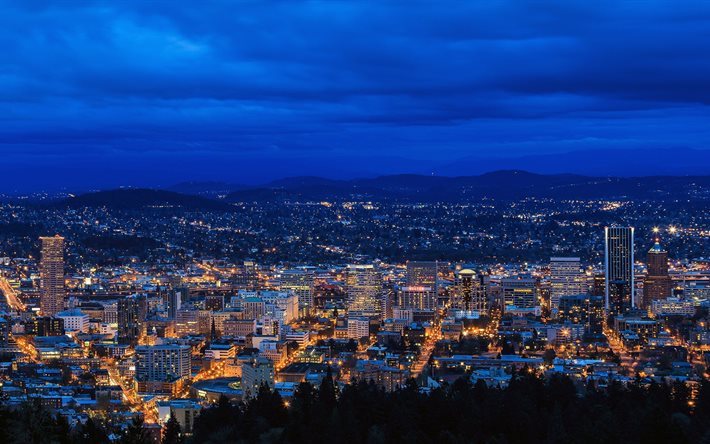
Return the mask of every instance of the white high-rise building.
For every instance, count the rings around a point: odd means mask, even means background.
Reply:
[[[190,376],[190,352],[191,348],[186,345],[161,345],[149,346],[139,346],[135,348],[136,362],[136,369],[135,378],[139,381],[173,381]]]
[[[581,269],[580,258],[576,257],[552,257],[550,260],[550,306],[552,313],[557,313],[559,306],[559,301],[562,296],[570,296],[587,293],[585,276]]]
[[[348,304],[348,310],[352,312],[362,313],[364,315],[376,315],[381,313],[381,304],[382,278],[380,274],[373,265],[351,265],[347,265],[346,274],[346,288]]]
[[[292,291],[298,298],[298,303],[306,312],[313,307],[313,292],[314,276],[312,271],[305,269],[292,269],[290,270],[285,270],[281,273],[280,280],[280,289],[286,291]]]

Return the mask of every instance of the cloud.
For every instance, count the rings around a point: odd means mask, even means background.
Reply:
[[[382,2],[376,1],[280,2],[139,2],[29,2],[5,6],[0,19],[0,40],[4,53],[0,63],[0,152],[10,161],[59,162],[81,156],[130,164],[146,152],[233,159],[242,157],[325,156],[330,159],[365,154],[435,161],[485,152],[493,147],[507,155],[612,146],[638,145],[708,148],[707,105],[710,100],[710,63],[705,56],[710,39],[710,6],[700,3],[670,4],[666,2],[514,2]]]

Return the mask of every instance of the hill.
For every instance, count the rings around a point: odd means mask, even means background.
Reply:
[[[75,208],[90,207],[107,207],[115,209],[177,208],[187,210],[226,210],[230,207],[225,203],[197,196],[182,194],[170,191],[146,189],[117,189],[84,194],[74,197],[70,197],[54,204],[58,206]]]

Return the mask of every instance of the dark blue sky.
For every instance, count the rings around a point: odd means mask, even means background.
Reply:
[[[660,159],[658,171],[629,171],[629,175],[662,172],[677,159],[675,173],[682,172],[687,158],[707,158],[710,146],[710,53],[710,3],[653,1],[466,2],[462,1],[244,2],[120,2],[17,2],[3,5],[0,20],[0,149],[4,189],[168,184],[190,180],[223,180],[237,183],[265,181],[280,176],[314,174],[337,178],[395,172],[474,173],[528,163],[530,156],[582,151],[578,156],[551,156],[532,170],[585,172],[584,158],[590,150],[630,150],[630,157],[643,157],[646,149]],[[520,161],[494,160],[522,156]],[[601,166],[587,172],[604,173]]]

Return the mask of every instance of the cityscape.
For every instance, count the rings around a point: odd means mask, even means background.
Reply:
[[[48,199],[29,196],[30,202],[10,201],[0,207],[0,260],[2,303],[2,405],[9,409],[35,404],[57,416],[73,434],[90,433],[92,440],[123,441],[138,427],[145,442],[214,441],[204,423],[213,409],[251,408],[275,397],[286,416],[309,395],[316,406],[324,389],[344,397],[353,386],[388,397],[407,389],[428,398],[465,382],[476,393],[484,388],[507,393],[522,378],[566,384],[571,392],[603,394],[611,390],[667,390],[668,402],[688,417],[707,407],[710,336],[710,258],[700,255],[708,249],[708,198],[702,195],[676,213],[672,204],[659,211],[663,201],[531,200],[509,201],[487,200],[483,205],[442,202],[355,201],[350,197],[328,201],[280,201],[233,203],[229,209],[196,207],[190,196],[175,193],[144,200],[145,190],[127,190],[122,197],[134,205],[101,200],[101,205],[75,207],[75,197]],[[352,439],[389,439],[384,429],[367,430]],[[232,432],[246,441],[260,437],[246,425]],[[707,428],[707,422],[696,431],[683,430],[687,439]],[[387,232],[397,240],[395,249],[386,242]],[[604,224],[614,219],[639,225]],[[390,248],[368,249],[367,241]]]
[[[709,444],[710,440],[710,65],[710,3],[643,1],[421,1],[343,0],[77,1],[10,1],[0,3],[0,167],[0,444]]]

